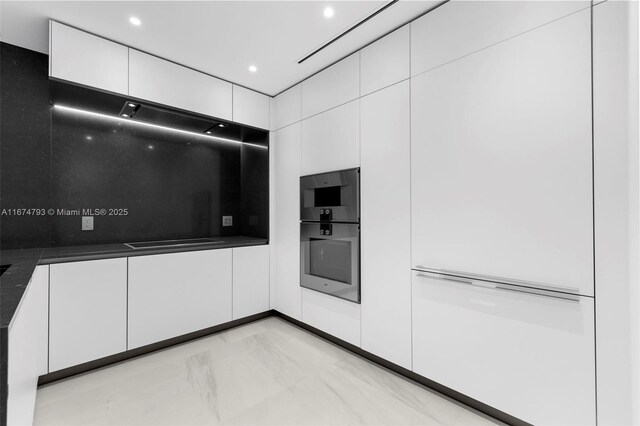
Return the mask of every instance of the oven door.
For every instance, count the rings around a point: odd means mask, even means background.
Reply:
[[[338,171],[300,177],[300,221],[326,221],[349,222],[359,222],[359,168]]]
[[[309,223],[301,222],[301,286],[310,289],[358,303],[360,302],[360,232],[358,224],[329,223]]]

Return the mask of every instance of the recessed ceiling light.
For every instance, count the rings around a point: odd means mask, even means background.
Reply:
[[[323,13],[326,18],[331,18],[334,14],[334,10],[330,7],[326,7],[328,8],[325,8]]]
[[[219,122],[218,127],[222,128],[226,127],[225,124],[221,123],[220,124]]]
[[[253,72],[257,72],[257,67],[254,65],[250,65],[248,69],[249,69],[249,71]]]
[[[86,140],[92,140],[92,136],[91,135],[87,135],[86,138]]]
[[[148,145],[148,149],[153,150],[154,148],[154,146],[152,145]]]
[[[128,106],[132,108],[136,107],[136,104],[132,103],[128,103]]]
[[[140,18],[134,17],[133,16],[129,18],[130,23],[136,26],[140,26],[141,24]]]
[[[122,117],[127,117],[128,119],[129,115],[127,114],[122,114]]]
[[[206,131],[207,134],[212,134],[212,132],[210,131]]]

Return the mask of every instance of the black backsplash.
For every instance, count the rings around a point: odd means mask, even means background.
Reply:
[[[2,110],[0,167],[2,171],[0,209],[35,208],[55,209],[55,215],[28,217],[2,216],[0,220],[1,245],[2,249],[76,245],[214,236],[244,235],[268,238],[268,149],[226,142],[128,123],[122,120],[50,107],[47,56],[3,43],[1,60]],[[94,215],[94,231],[81,231],[81,216],[84,208],[107,214]],[[222,227],[222,215],[233,216],[233,227]],[[264,131],[257,142],[267,145],[268,134]]]

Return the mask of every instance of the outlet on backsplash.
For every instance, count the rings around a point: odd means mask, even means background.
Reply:
[[[94,228],[94,217],[92,216],[82,216],[82,231],[92,231]]]
[[[222,223],[223,227],[232,226],[233,226],[233,217],[231,216],[223,216],[222,219]]]

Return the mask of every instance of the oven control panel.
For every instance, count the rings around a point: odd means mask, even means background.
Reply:
[[[328,236],[332,235],[332,224],[320,224],[320,235],[323,235]]]
[[[320,209],[320,220],[323,221],[331,221],[332,219],[332,209],[326,208],[324,209]]]

